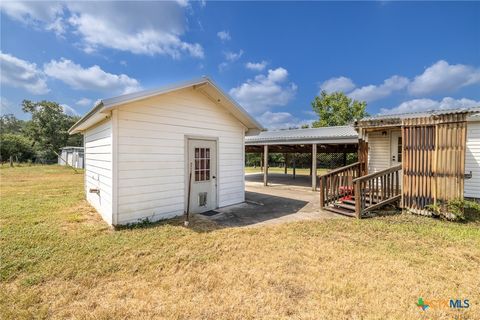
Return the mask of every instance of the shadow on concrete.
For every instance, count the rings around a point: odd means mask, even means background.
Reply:
[[[256,224],[294,214],[309,204],[309,202],[295,199],[269,195],[270,194],[246,191],[245,195],[246,201],[245,203],[227,207],[216,210],[221,213],[208,218],[221,227],[238,227]]]
[[[295,180],[292,174],[270,173],[268,175],[269,186],[270,185],[274,186],[279,185],[285,185],[299,187],[304,187],[309,188],[312,184],[310,175],[296,175]],[[255,173],[251,174],[247,174],[245,177],[245,181],[251,183],[256,183],[263,184],[263,173]]]

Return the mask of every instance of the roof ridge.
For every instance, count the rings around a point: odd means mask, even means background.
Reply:
[[[263,131],[266,132],[277,132],[294,131],[299,131],[306,130],[304,131],[315,129],[320,129],[339,128],[354,128],[354,126],[352,125],[344,125],[340,126],[327,126],[323,127],[305,128],[287,129],[279,129],[267,131]]]
[[[451,111],[459,112],[466,111],[464,112],[473,111],[478,111],[476,110],[477,108],[480,112],[480,106],[477,106],[473,107],[462,107],[458,108],[438,109],[432,109],[421,111],[410,112],[394,113],[379,113],[375,115],[366,117],[360,120],[379,117],[391,117],[408,115],[425,114],[432,114],[446,112],[453,112]]]

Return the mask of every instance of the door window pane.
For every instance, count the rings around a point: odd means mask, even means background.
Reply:
[[[210,179],[210,148],[195,148],[195,181],[209,181]]]

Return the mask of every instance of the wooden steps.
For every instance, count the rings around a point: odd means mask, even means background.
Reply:
[[[355,212],[355,204],[351,205],[353,204],[348,204],[344,202],[339,203],[334,205],[335,207],[344,209]]]
[[[328,206],[323,208],[325,210],[339,214],[351,217],[355,217],[355,211],[353,211],[336,207]]]
[[[351,217],[355,217],[355,196],[351,196],[350,199],[342,200],[334,204],[324,207],[325,210]],[[375,199],[373,197],[370,204],[370,196],[368,192],[365,198],[366,200],[366,208],[367,210],[370,206],[375,209],[383,205],[380,203]]]
[[[371,216],[370,212],[374,211],[383,207],[401,200],[401,175],[402,166],[401,164],[379,171],[361,176],[362,172],[362,164],[357,163],[331,171],[320,178],[320,204],[323,209],[348,216],[354,216],[360,218],[366,216]]]

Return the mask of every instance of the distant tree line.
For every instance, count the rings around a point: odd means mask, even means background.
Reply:
[[[69,135],[68,130],[80,117],[65,114],[62,106],[55,102],[47,101],[33,102],[25,99],[22,103],[22,111],[31,115],[31,120],[21,120],[10,114],[0,116],[0,161],[4,162],[9,160],[12,157],[14,161],[23,162],[29,161],[47,163],[55,160],[60,149],[65,146],[82,146],[83,142],[82,136],[78,134],[74,135]]]

